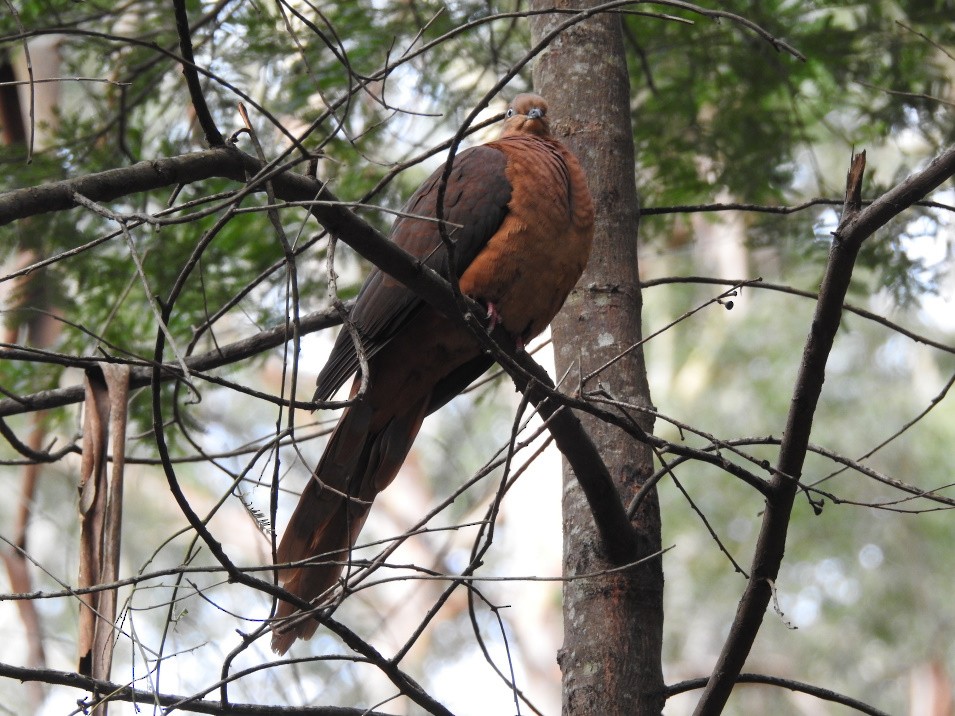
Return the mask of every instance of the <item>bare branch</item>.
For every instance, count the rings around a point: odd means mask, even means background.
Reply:
[[[291,339],[289,328],[284,323],[255,335],[185,359],[185,363],[195,377],[203,377],[202,372],[247,359],[280,345]],[[43,391],[25,396],[0,400],[0,417],[74,404],[83,401],[83,386],[78,386]],[[43,360],[46,355],[49,362],[78,367],[85,367],[104,362],[137,362],[106,358],[77,358],[32,350],[0,347],[0,357],[10,360]],[[341,324],[341,319],[336,310],[328,309],[303,316],[300,325],[302,335]],[[151,369],[146,361],[141,361],[131,372],[130,387],[136,389],[150,384]],[[177,380],[181,375],[176,360],[163,364],[160,380],[164,381]],[[298,407],[312,408],[315,404],[298,401],[282,401]]]
[[[284,707],[272,705],[240,704],[201,700],[192,700],[188,697],[136,689],[129,685],[89,678],[73,672],[65,672],[52,669],[31,669],[0,663],[0,677],[17,680],[22,682],[39,681],[44,683],[61,685],[97,693],[110,694],[110,700],[137,703],[156,703],[165,707],[177,705],[177,710],[226,716],[345,716],[391,716],[385,713],[358,708],[334,707]],[[315,661],[311,659],[288,659],[267,666]]]
[[[180,49],[183,59],[182,68],[197,119],[204,133],[207,143],[212,147],[222,146],[224,142],[223,137],[216,126],[202,92],[196,67],[193,52],[191,33],[185,4],[185,0],[173,0],[173,4]]]
[[[881,325],[914,341],[951,354],[955,354],[955,346],[938,341],[917,333],[894,322],[879,314],[851,304],[844,304],[843,311],[857,315],[865,319]],[[738,280],[717,278],[705,276],[672,276],[655,279],[651,279],[641,283],[641,288],[647,288],[662,285],[678,283],[695,283],[734,286],[744,284],[747,280]],[[780,292],[816,301],[819,297],[817,293],[798,289],[788,285],[772,283],[761,280],[751,282],[747,284],[753,288]]]
[[[774,476],[751,569],[752,576],[742,596],[728,637],[694,714],[698,716],[715,716],[722,711],[759,630],[783,558],[791,510],[799,484],[789,476],[800,476],[807,451],[814,414],[825,377],[825,367],[841,320],[842,310],[856,257],[863,241],[885,223],[955,174],[955,150],[955,146],[937,157],[923,170],[914,174],[864,209],[861,208],[861,187],[865,161],[864,152],[854,157],[847,177],[846,200],[842,219],[836,231],[794,391],[777,465],[778,474]]]
[[[888,714],[861,701],[820,687],[791,679],[761,674],[743,673],[737,676],[736,683],[743,684],[766,684],[808,694],[818,698],[847,706],[870,716],[889,716]],[[699,678],[684,681],[666,687],[667,698],[692,690],[702,688],[707,682],[707,678]]]
[[[816,197],[794,205],[770,205],[736,202],[726,202],[648,207],[641,207],[641,216],[655,216],[677,214],[730,212],[734,211],[784,215],[794,214],[816,206],[842,206],[844,199]],[[938,209],[946,211],[955,212],[955,206],[940,202],[923,200],[913,203],[913,206]],[[863,205],[871,204],[871,200],[864,200]]]

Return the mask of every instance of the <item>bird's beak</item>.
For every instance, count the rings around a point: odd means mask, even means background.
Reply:
[[[539,119],[543,117],[543,111],[539,108],[532,108],[527,114],[527,118],[532,120],[535,119]]]

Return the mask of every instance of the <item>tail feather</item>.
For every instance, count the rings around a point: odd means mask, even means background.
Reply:
[[[372,411],[367,405],[356,404],[346,409],[330,438],[314,475],[307,485],[289,522],[277,550],[276,562],[280,563],[297,561],[323,553],[315,550],[320,546],[323,530],[334,521],[345,496],[353,495],[353,475],[358,475],[362,468],[362,455],[365,451],[369,437],[368,433]]]
[[[336,586],[369,510],[370,505],[359,511],[347,509],[344,500],[340,499],[339,511],[317,532],[315,539],[306,547],[310,554],[303,554],[293,561],[314,557],[314,565],[284,570],[280,577],[285,589],[309,601],[330,595],[331,590]],[[294,618],[299,609],[290,603],[280,600],[277,606],[271,646],[274,653],[284,654],[296,639],[311,639],[320,622],[303,614],[298,618]],[[314,479],[308,486],[315,484]]]
[[[314,475],[307,485],[291,518],[277,550],[276,563],[293,562],[315,558],[315,564],[279,569],[279,579],[287,590],[307,601],[323,596],[336,586],[375,498],[396,476],[421,426],[430,399],[427,395],[419,403],[392,417],[381,427],[374,426],[374,413],[367,404],[357,403],[346,410],[331,437]],[[283,654],[297,638],[309,639],[319,624],[314,618],[293,618],[298,609],[288,602],[280,601],[276,612],[271,646],[276,653]]]

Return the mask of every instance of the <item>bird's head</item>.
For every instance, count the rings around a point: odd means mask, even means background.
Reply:
[[[547,113],[548,106],[546,101],[538,95],[529,93],[523,93],[514,97],[506,112],[501,136],[505,137],[515,135],[528,134],[546,137],[550,135],[550,129]]]

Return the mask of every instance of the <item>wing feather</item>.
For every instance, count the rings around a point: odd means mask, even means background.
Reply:
[[[500,149],[485,145],[465,150],[456,156],[445,192],[444,211],[446,221],[461,226],[450,233],[455,247],[455,272],[459,277],[502,224],[513,191],[505,172],[507,157]],[[358,330],[367,356],[371,357],[390,341],[424,304],[415,293],[376,267],[363,284],[350,317]],[[434,270],[443,273],[447,252],[442,243],[437,223],[426,219],[436,217],[438,185],[445,167],[441,166],[412,196],[392,228],[391,240]],[[357,353],[349,332],[342,329],[324,368],[319,375],[315,400],[329,399],[359,367]]]

